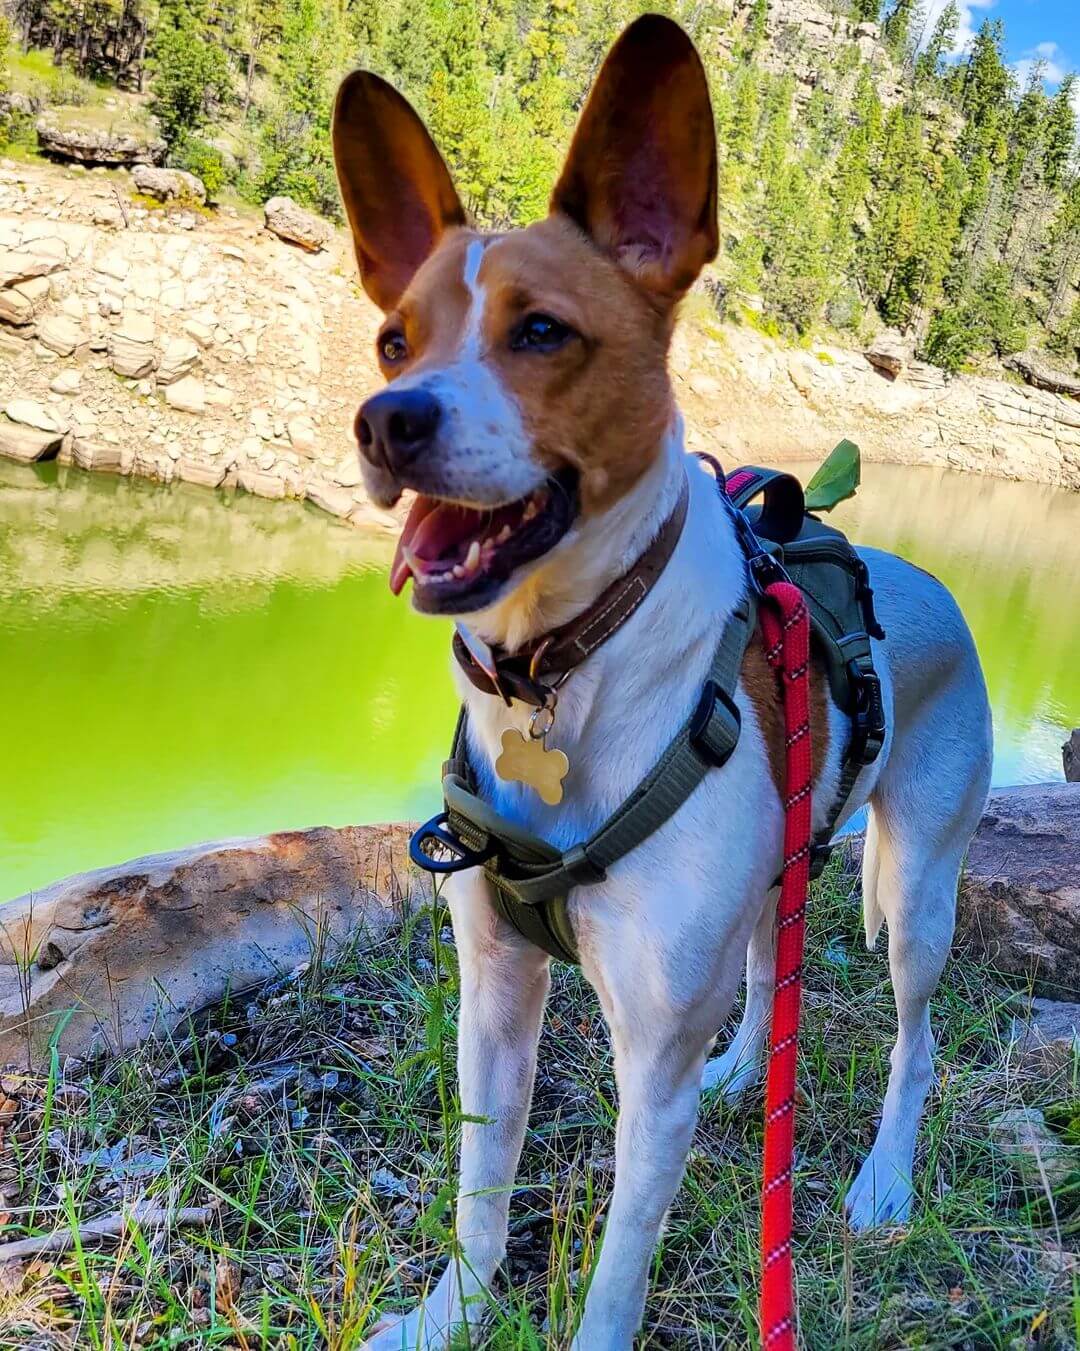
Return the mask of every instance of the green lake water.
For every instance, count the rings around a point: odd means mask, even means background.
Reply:
[[[203,840],[316,824],[377,821],[431,813],[455,710],[447,662],[447,626],[418,616],[385,587],[391,541],[347,528],[307,507],[60,470],[0,468],[0,664],[8,689],[0,774],[0,899],[71,873]],[[902,553],[941,577],[955,592],[976,634],[995,708],[998,784],[1060,778],[1060,742],[1080,718],[1080,495],[947,473],[867,465],[858,498],[835,513],[854,538]]]

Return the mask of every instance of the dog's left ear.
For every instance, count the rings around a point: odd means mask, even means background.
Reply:
[[[712,109],[703,65],[689,37],[675,22],[661,15],[648,14],[635,21],[623,32],[607,57],[580,118],[564,169],[551,198],[551,209],[569,216],[598,246],[629,271],[637,283],[660,300],[673,302],[686,292],[706,262],[714,258],[718,249],[716,140]]]

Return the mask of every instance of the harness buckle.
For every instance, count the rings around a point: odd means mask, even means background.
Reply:
[[[435,875],[447,875],[482,865],[492,858],[497,848],[489,837],[487,843],[479,849],[470,848],[449,826],[449,813],[444,810],[419,827],[410,838],[409,857],[416,866]],[[436,857],[437,851],[444,857]]]
[[[741,731],[741,714],[731,697],[714,680],[707,680],[689,724],[688,740],[697,753],[713,767],[722,767],[730,757],[738,742]]]
[[[811,847],[809,877],[811,881],[817,880],[821,876],[830,860],[835,846],[830,842],[828,843],[816,844]]]
[[[848,665],[848,674],[853,694],[851,758],[866,766],[874,763],[884,744],[886,731],[886,723],[881,692],[880,680],[876,672],[861,666],[858,660],[852,660]]]

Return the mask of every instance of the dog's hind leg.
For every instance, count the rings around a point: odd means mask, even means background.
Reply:
[[[976,733],[965,745],[947,740],[933,750],[928,743],[928,728],[924,725],[892,758],[872,799],[871,853],[864,871],[864,884],[873,890],[864,897],[869,940],[883,917],[888,925],[888,957],[899,1024],[880,1126],[873,1146],[848,1193],[846,1207],[851,1225],[858,1230],[907,1220],[913,1196],[912,1170],[917,1131],[933,1075],[933,1043],[928,1006],[948,956],[953,932],[956,895],[963,858],[985,800],[989,760]]]
[[[722,1054],[708,1061],[703,1072],[701,1088],[707,1090],[718,1087],[726,1101],[736,1101],[744,1090],[758,1081],[762,1071],[765,1047],[770,1025],[775,977],[775,915],[779,892],[774,889],[769,892],[747,948],[745,1006],[739,1026],[731,1042]]]

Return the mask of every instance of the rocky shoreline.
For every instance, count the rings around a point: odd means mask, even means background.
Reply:
[[[262,215],[225,208],[212,212],[167,191],[161,205],[140,194],[127,173],[0,162],[0,456],[25,463],[54,458],[78,468],[246,491],[269,499],[301,499],[351,524],[394,529],[396,518],[373,507],[362,490],[351,431],[355,408],[379,380],[371,349],[379,317],[356,286],[351,249],[345,235],[277,198]],[[944,467],[1080,490],[1080,400],[1003,378],[947,377],[939,370],[885,350],[791,349],[765,336],[752,324],[718,326],[692,306],[673,343],[672,364],[691,449],[707,449],[729,461],[820,457],[843,435],[859,440],[866,460]]]
[[[357,936],[378,937],[431,895],[429,879],[408,860],[408,824],[294,831],[204,845],[81,874],[0,906],[0,1063],[38,1064],[55,1034],[64,1054],[85,1055],[95,1048],[118,1047],[172,1027],[203,1006],[271,977],[307,956],[312,946],[334,947]],[[961,890],[954,960],[970,955],[1040,994],[1076,1000],[1080,982],[1080,784],[1057,783],[994,791],[971,848]],[[1080,1006],[1070,1005],[1070,1036],[1080,1036]],[[852,865],[861,841],[850,841]]]

